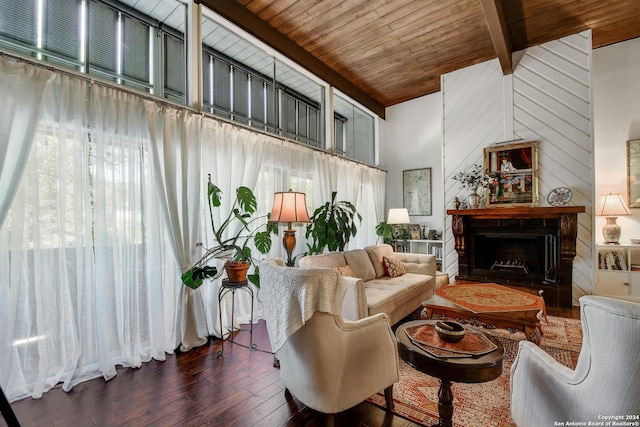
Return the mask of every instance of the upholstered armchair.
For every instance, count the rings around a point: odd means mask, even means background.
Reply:
[[[563,366],[534,344],[527,341],[520,341],[518,354],[511,368],[511,416],[518,427],[537,426],[553,426],[555,422],[600,422],[608,420],[602,417],[617,415],[640,415],[640,365],[638,357],[640,353],[640,303],[595,296],[585,296],[580,299],[583,342],[575,371]]]
[[[308,407],[327,414],[334,414],[354,406],[378,392],[384,391],[388,410],[393,408],[392,391],[393,384],[399,380],[397,345],[386,316],[382,313],[355,321],[344,320],[340,315],[343,297],[346,287],[340,275],[334,270],[326,268],[299,268],[287,267],[281,257],[264,261],[260,266],[261,286],[261,299],[272,349],[279,361],[282,381],[287,390]]]

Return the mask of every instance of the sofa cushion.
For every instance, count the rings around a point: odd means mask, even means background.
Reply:
[[[392,257],[394,254],[393,248],[389,245],[385,244],[380,244],[366,247],[365,250],[368,254],[370,258],[372,264],[375,270],[375,277],[381,277],[386,275],[385,268],[383,262],[383,256]]]
[[[422,301],[433,294],[433,286],[427,285],[434,278],[431,276],[411,273],[407,273],[399,277],[393,278],[386,276],[365,282],[367,302],[369,315],[373,315],[379,313],[395,313],[398,308],[408,304],[414,306],[415,308],[420,307]],[[390,319],[391,324],[392,323],[401,319]]]
[[[356,277],[353,271],[349,265],[345,265],[347,266],[343,266],[335,267],[338,272],[343,276],[354,277]]]
[[[322,254],[306,256],[301,258],[298,262],[299,266],[305,268],[326,268],[341,267],[346,265],[346,261],[342,252],[330,252]]]
[[[385,269],[386,275],[392,278],[398,277],[406,274],[406,270],[403,264],[399,261],[398,261],[396,257],[392,257],[384,256],[383,258],[383,262]]]
[[[355,249],[357,250],[345,251],[344,253],[344,257],[347,263],[351,268],[356,277],[360,278],[365,281],[366,281],[376,278],[376,273],[367,252],[363,249]]]

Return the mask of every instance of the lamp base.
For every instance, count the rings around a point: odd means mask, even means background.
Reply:
[[[602,231],[604,239],[604,243],[609,244],[619,244],[619,240],[621,235],[621,228],[616,222],[617,217],[605,217],[607,222],[603,227]]]
[[[287,254],[287,266],[293,266],[292,255],[293,250],[296,244],[295,230],[289,229],[284,231],[283,241],[283,245]]]

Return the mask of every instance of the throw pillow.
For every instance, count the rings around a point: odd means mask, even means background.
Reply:
[[[406,270],[403,264],[394,257],[390,257],[384,256],[383,259],[383,264],[385,269],[386,275],[392,278],[400,276],[406,273]]]
[[[340,274],[340,275],[345,276],[352,277],[356,277],[354,273],[349,265],[345,265],[347,266],[343,266],[335,267]]]

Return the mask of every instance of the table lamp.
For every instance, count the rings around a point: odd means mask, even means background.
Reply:
[[[283,241],[283,245],[287,253],[287,266],[293,266],[291,255],[296,243],[295,232],[292,228],[292,223],[309,223],[310,221],[306,205],[306,193],[289,191],[287,192],[276,192],[274,195],[274,201],[271,214],[268,222],[287,223],[289,228],[284,232]]]
[[[388,213],[387,224],[392,225],[410,224],[410,220],[407,208],[391,208]],[[394,227],[394,240],[395,238],[394,247],[394,251],[397,251],[398,229],[397,227]]]
[[[604,239],[604,243],[609,244],[619,244],[619,240],[621,233],[621,227],[616,222],[617,216],[628,215],[632,214],[620,194],[608,194],[600,197],[596,210],[596,216],[604,216],[607,222],[603,227],[602,231]]]

